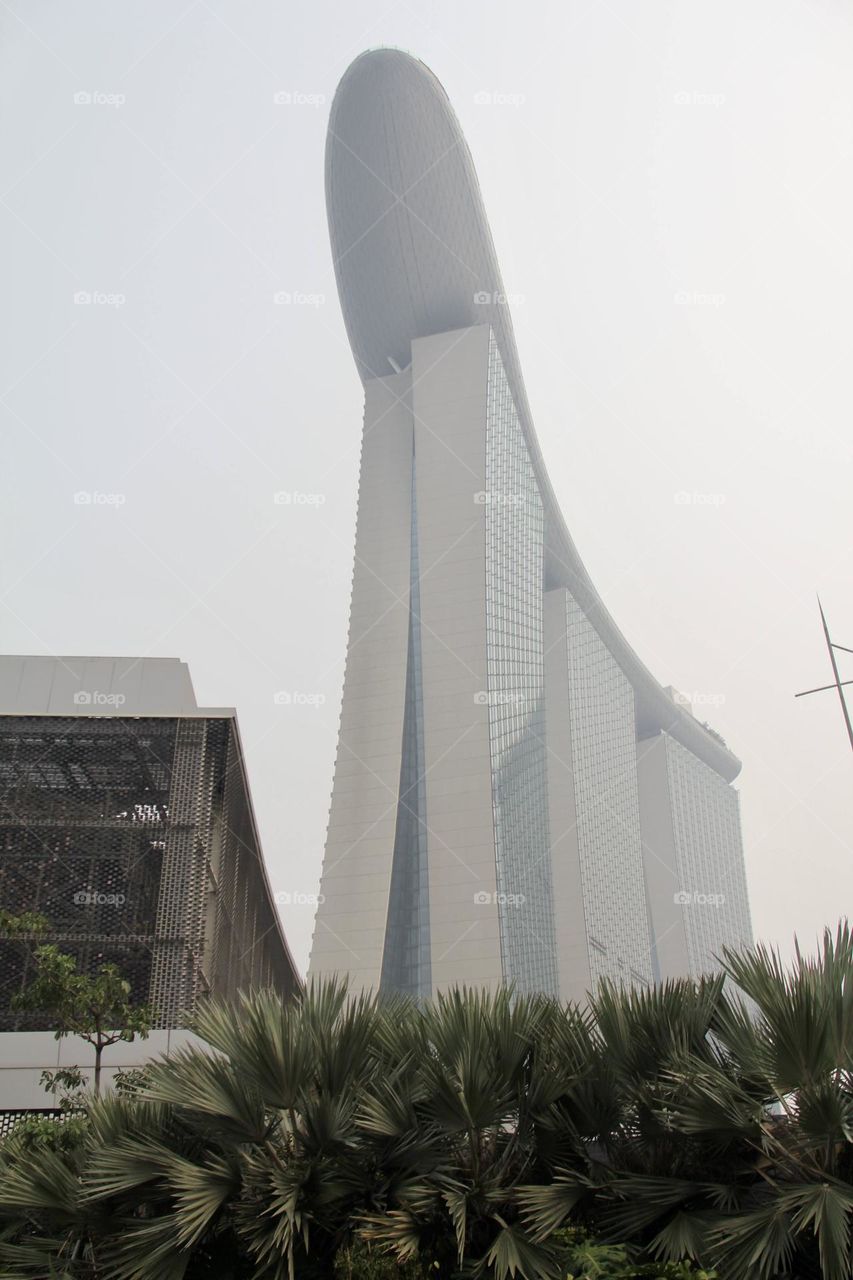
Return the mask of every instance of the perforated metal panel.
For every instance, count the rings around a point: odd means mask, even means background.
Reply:
[[[134,999],[154,1004],[157,1026],[184,1026],[205,993],[227,996],[252,986],[271,985],[288,994],[297,982],[264,876],[234,723],[229,719],[183,718],[14,717],[0,717],[0,905],[14,913],[37,911],[51,922],[46,940],[75,955],[81,968],[92,971],[106,961],[114,961],[129,980]],[[0,1030],[50,1029],[48,1018],[12,1011],[9,1002],[31,977],[33,940],[0,936]]]
[[[68,1114],[57,1109],[34,1109],[30,1110],[18,1110],[0,1111],[0,1141],[8,1137],[19,1122],[32,1117],[37,1117],[41,1119],[51,1120],[58,1124],[64,1123]]]

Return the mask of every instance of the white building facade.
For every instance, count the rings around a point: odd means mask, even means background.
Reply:
[[[309,973],[348,974],[354,987],[428,995],[455,984],[514,987],[582,1000],[601,978],[641,985],[715,966],[720,947],[751,942],[736,794],[729,785],[741,766],[731,752],[656,681],[621,634],[589,579],[555,499],[536,440],[499,270],[470,154],[442,88],[424,65],[397,50],[376,50],[357,59],[342,81],[332,108],[327,149],[327,198],[333,252],[344,319],[366,393],[351,613],[340,731],[321,888]],[[695,916],[710,885],[734,864],[731,910]]]

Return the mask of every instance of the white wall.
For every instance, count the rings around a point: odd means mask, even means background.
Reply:
[[[333,791],[309,974],[349,973],[354,987],[375,988],[379,985],[393,859],[404,718],[409,620],[412,424],[409,400],[410,374],[404,373],[367,383],[347,660]]]
[[[488,704],[474,699],[487,689],[485,506],[474,499],[485,487],[489,326],[483,325],[423,338],[412,344],[422,643],[432,979],[434,991],[462,981],[488,987],[500,983],[503,975],[498,921]],[[476,902],[476,894],[488,894],[489,902]]]
[[[93,1082],[94,1049],[79,1037],[69,1036],[57,1040],[52,1032],[0,1032],[0,1110],[48,1109],[57,1105],[39,1081],[42,1071],[55,1071],[60,1068],[79,1067],[89,1087]],[[183,1029],[154,1029],[146,1040],[138,1038],[131,1043],[121,1042],[105,1050],[103,1055],[102,1088],[110,1088],[117,1070],[139,1068],[190,1044],[205,1048],[205,1042],[193,1033]]]

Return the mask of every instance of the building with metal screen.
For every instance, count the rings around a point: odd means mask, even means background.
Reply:
[[[39,941],[55,942],[89,972],[108,960],[116,963],[130,982],[134,999],[154,1006],[157,1028],[184,1028],[203,997],[229,998],[253,987],[273,987],[287,997],[299,981],[282,929],[263,864],[234,711],[197,707],[186,665],[174,659],[1,658],[0,663],[0,905],[12,913],[37,912],[48,920],[49,930]],[[28,981],[33,939],[0,938],[0,1032],[48,1030],[44,1016],[12,1010],[11,999]]]
[[[458,982],[581,997],[602,977],[640,984],[714,963],[721,939],[751,941],[734,780],[741,764],[721,740],[659,684],[615,625],[579,557],[553,492],[533,427],[505,293],[470,152],[442,86],[422,63],[398,50],[378,49],[356,59],[341,81],[331,110],[326,153],[326,191],[331,242],[342,312],[365,396],[352,605],[339,741],[310,973],[348,973],[356,987],[402,990],[421,997]],[[683,895],[725,877],[736,903],[729,912],[686,922]],[[668,761],[665,783],[640,763],[657,745]]]

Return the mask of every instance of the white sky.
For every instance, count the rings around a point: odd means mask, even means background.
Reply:
[[[836,640],[853,647],[850,384],[853,193],[853,10],[845,0],[760,0],[411,3],[127,0],[15,0],[1,5],[3,334],[0,343],[0,652],[178,655],[189,662],[201,704],[237,705],[273,889],[304,899],[317,892],[334,759],[351,578],[362,396],[339,315],[325,221],[322,153],[329,103],[345,66],[366,46],[398,44],[425,60],[446,86],[474,154],[513,309],[526,382],[546,461],[577,545],[618,624],[657,677],[705,700],[700,709],[745,762],[740,785],[755,932],[788,950],[795,930],[805,945],[853,903],[853,762],[834,693],[794,701],[793,693],[831,679],[814,597],[820,591]],[[293,902],[281,912],[299,966],[307,962],[314,907]],[[322,505],[275,505],[279,490],[323,495]],[[275,305],[276,291],[323,296],[321,304]],[[79,492],[123,496],[123,503],[74,504]],[[312,703],[275,704],[276,691],[316,695]],[[75,306],[75,292],[124,297]],[[842,673],[853,680],[853,656],[840,654]]]

